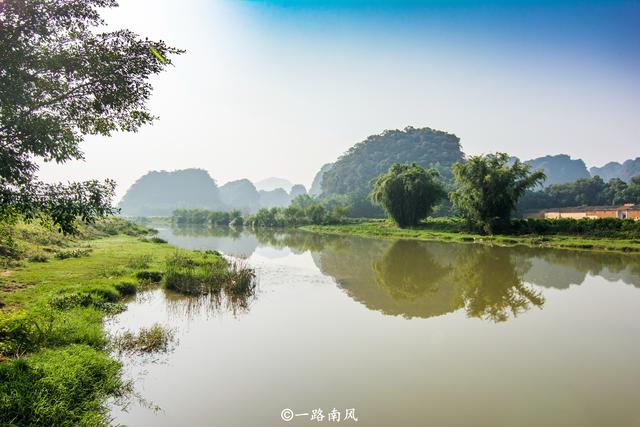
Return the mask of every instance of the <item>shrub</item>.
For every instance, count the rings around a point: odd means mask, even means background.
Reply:
[[[127,282],[122,282],[115,285],[116,290],[118,291],[121,296],[129,296],[134,295],[137,291],[137,287],[135,283]]]
[[[136,277],[140,282],[145,283],[158,283],[162,280],[163,276],[163,272],[153,271],[141,271],[137,273],[136,272]]]
[[[92,250],[89,248],[75,248],[77,249],[64,250],[60,250],[55,254],[55,258],[62,260],[72,258],[78,258],[88,256]]]
[[[49,259],[46,255],[40,254],[35,254],[31,256],[30,255],[29,260],[30,262],[41,263],[47,262]]]

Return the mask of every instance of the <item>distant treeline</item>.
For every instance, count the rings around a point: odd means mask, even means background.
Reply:
[[[346,220],[349,207],[336,203],[323,203],[307,195],[300,195],[294,199],[288,207],[284,208],[275,207],[271,208],[260,208],[256,214],[243,216],[239,210],[228,212],[212,211],[200,209],[181,209],[173,211],[172,222],[176,224],[181,224],[221,226],[239,226],[246,225],[256,227],[278,227],[308,225],[325,225],[342,223]]]
[[[571,183],[551,185],[540,191],[528,191],[520,201],[518,207],[519,211],[563,207],[610,205],[617,205],[625,203],[640,203],[640,176],[633,177],[628,183],[616,177],[606,182],[598,176],[591,178],[580,179]]]
[[[243,218],[241,212],[238,210],[234,210],[230,212],[220,211],[213,211],[202,209],[179,209],[173,211],[172,220],[173,224],[211,225],[226,226],[230,225],[239,226],[243,226]]]

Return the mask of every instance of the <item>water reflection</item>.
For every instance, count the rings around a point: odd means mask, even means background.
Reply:
[[[532,307],[542,307],[544,299],[539,291],[524,283],[523,274],[516,269],[516,265],[509,253],[503,248],[496,249],[487,246],[475,245],[466,245],[469,250],[469,254],[455,261],[454,267],[450,271],[456,287],[455,297],[458,303],[465,308],[468,316],[492,320],[496,322],[507,320],[511,315],[514,317]]]
[[[246,313],[250,310],[251,303],[255,300],[255,296],[242,296],[227,294],[219,290],[205,294],[196,296],[189,296],[167,290],[163,290],[166,302],[167,312],[172,319],[186,319],[209,318],[221,313],[229,313],[235,316],[241,315]]]
[[[609,281],[620,281],[640,288],[640,257],[626,254],[579,252],[521,247],[496,247],[468,244],[410,241],[406,240],[394,241],[335,236],[326,236],[298,231],[250,230],[186,228],[177,228],[163,233],[170,235],[172,241],[186,247],[218,249],[232,256],[250,256],[257,251],[274,259],[280,249],[298,253],[310,252],[314,263],[323,274],[330,276],[347,295],[370,309],[389,315],[398,315],[408,318],[428,318],[462,310],[469,316],[497,322],[505,321],[533,308],[543,308],[545,301],[538,287],[565,289],[572,285],[580,285],[589,276],[599,276]],[[242,303],[234,309],[241,311]]]

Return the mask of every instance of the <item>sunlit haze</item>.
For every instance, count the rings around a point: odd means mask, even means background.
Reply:
[[[150,170],[171,170],[193,167],[205,168],[219,184],[244,177],[255,181],[275,175],[308,187],[319,168],[368,136],[389,129],[426,126],[457,134],[466,154],[506,151],[523,159],[564,152],[592,167],[639,156],[640,128],[640,34],[638,2],[592,1],[459,2],[311,1],[217,1],[121,0],[120,7],[103,14],[111,28],[126,28],[187,50],[155,81],[151,109],[160,119],[136,133],[87,138],[82,147],[87,159],[62,166],[43,164],[40,176],[47,181],[113,178],[118,182],[118,198],[139,177]]]

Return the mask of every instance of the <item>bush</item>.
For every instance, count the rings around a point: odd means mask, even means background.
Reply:
[[[145,283],[158,283],[162,280],[163,276],[163,272],[153,271],[141,271],[137,273],[136,272],[136,277],[140,282]]]
[[[29,261],[31,262],[40,263],[48,262],[49,258],[46,256],[42,254],[34,254],[29,257]]]
[[[0,425],[12,426],[25,425],[74,426],[78,425],[105,426],[109,424],[108,412],[105,403],[107,398],[122,395],[127,389],[120,376],[120,364],[86,345],[72,345],[65,348],[46,350],[27,358],[0,364]]]
[[[79,258],[87,256],[93,251],[89,248],[78,248],[76,249],[64,250],[60,250],[55,254],[55,258],[62,260],[72,258]]]
[[[60,310],[69,310],[81,307],[93,307],[107,314],[116,314],[125,310],[126,306],[114,302],[121,297],[117,292],[110,290],[96,290],[86,292],[81,292],[63,295],[52,299],[49,303],[51,307]]]
[[[115,285],[116,290],[118,291],[121,296],[130,296],[136,294],[137,290],[137,287],[135,283],[127,282],[122,282]]]

